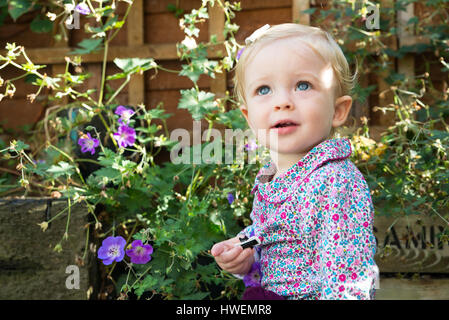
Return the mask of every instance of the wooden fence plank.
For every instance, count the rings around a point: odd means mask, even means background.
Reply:
[[[221,42],[225,40],[223,32],[224,28],[225,20],[225,15],[221,7],[217,3],[212,7],[209,6],[210,21],[209,26],[209,38],[213,35],[217,35],[217,41]],[[211,86],[210,91],[214,93],[219,99],[225,97],[226,87],[227,83],[225,70],[223,70],[222,73],[215,73],[215,79],[211,79]]]
[[[407,28],[407,23],[414,15],[414,5],[415,4],[411,3],[406,7],[406,11],[398,11],[397,13],[399,44],[400,47],[407,46],[413,44],[414,38],[413,32]],[[414,54],[408,53],[402,58],[398,60],[398,72],[405,75],[406,79],[413,81],[415,74],[415,63]]]
[[[53,40],[53,47],[56,48],[68,48],[68,44],[70,40],[70,31],[71,30],[67,29],[67,36],[65,39],[64,37],[59,41],[57,41]],[[65,73],[66,63],[64,59],[61,63],[51,65],[52,70],[52,74],[54,77],[59,74],[63,74]],[[64,96],[53,103],[54,104],[66,105],[68,102],[68,96]],[[55,27],[52,33],[56,33],[56,30],[58,26],[55,23]]]
[[[127,58],[131,57],[144,58],[153,58],[156,60],[177,60],[176,44],[170,43],[165,44],[147,44],[136,46],[135,45],[110,47],[108,53],[108,62],[112,61],[116,58]],[[32,49],[26,49],[26,52],[31,61],[36,64],[49,64],[62,63],[65,56],[74,56],[73,54],[69,54],[74,48],[37,48]],[[86,63],[93,62],[103,62],[103,51],[94,53],[88,54],[82,56],[82,62]],[[212,50],[210,58],[217,58],[221,56],[217,52],[224,49],[217,46],[216,50]],[[17,63],[26,63],[25,59],[18,56]],[[6,56],[7,51],[5,50],[0,50],[0,55]]]
[[[393,95],[390,89],[390,85],[384,80],[389,76],[388,68],[384,68],[377,76],[378,96],[378,107],[385,107],[389,105],[387,104],[393,103]],[[384,112],[379,110],[372,115],[373,124],[381,126],[385,128],[390,126],[394,124],[395,115],[393,111],[388,111]],[[387,62],[394,70],[395,59],[390,57]]]
[[[309,0],[292,0],[292,22],[297,23],[305,25],[310,25],[310,15],[301,12],[310,8],[310,5]]]

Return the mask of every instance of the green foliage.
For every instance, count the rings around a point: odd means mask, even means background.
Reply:
[[[71,52],[71,54],[87,54],[91,53],[96,52],[102,49],[101,44],[103,43],[103,39],[99,38],[100,39],[85,39],[78,43],[79,48],[76,49]]]
[[[36,16],[33,20],[30,25],[31,30],[36,33],[47,33],[52,31],[53,29],[53,22],[41,16]]]
[[[8,11],[11,17],[16,21],[19,17],[33,8],[33,1],[29,0],[10,0],[9,3],[9,9]]]
[[[210,92],[198,91],[197,89],[194,88],[186,90],[181,90],[181,94],[182,96],[178,105],[178,109],[187,109],[191,113],[194,120],[199,120],[203,118],[205,114],[213,111],[218,109],[215,103],[214,99],[215,95]]]

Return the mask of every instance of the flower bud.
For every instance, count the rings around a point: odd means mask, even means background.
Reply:
[[[60,243],[58,243],[54,248],[53,250],[59,253],[62,252],[62,247]]]
[[[22,187],[27,188],[29,184],[29,181],[27,179],[21,178],[23,179],[19,179],[21,180],[19,181]]]
[[[49,223],[45,221],[39,224],[36,224],[40,226],[43,232],[45,232],[47,229],[49,224],[47,224]]]

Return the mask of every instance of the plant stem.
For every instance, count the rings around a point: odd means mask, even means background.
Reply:
[[[101,80],[100,91],[98,102],[99,107],[100,106],[103,106],[103,101],[102,103],[104,91],[105,75],[106,71],[107,59],[109,44],[108,40],[107,39],[104,44],[104,53],[103,57],[102,74]]]
[[[129,82],[131,78],[129,74],[126,79],[122,84],[114,93],[108,100],[106,103],[106,105],[109,105],[112,101],[121,91]]]

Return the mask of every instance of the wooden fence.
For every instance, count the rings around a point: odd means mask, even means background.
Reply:
[[[112,43],[108,55],[107,75],[117,71],[111,60],[116,58],[135,57],[145,58],[151,57],[164,67],[180,70],[180,64],[176,52],[176,42],[183,41],[184,35],[179,27],[177,18],[166,9],[171,0],[152,1],[135,0],[127,22]],[[166,110],[177,115],[168,119],[168,127],[192,129],[191,118],[187,110],[178,110],[177,105],[180,95],[179,90],[192,87],[189,79],[166,72],[160,72],[156,78],[152,79],[153,73],[148,72],[143,75],[134,76],[129,84],[118,97],[120,103],[133,105],[144,103],[149,109],[163,100]],[[36,34],[29,31],[30,14],[22,16],[16,23],[10,22],[0,28],[0,44],[3,48],[6,43],[14,41],[19,45],[24,45],[30,58],[34,63],[47,65],[45,72],[54,75],[65,72],[65,58],[86,35],[82,30],[67,30],[68,38],[57,43],[50,34]],[[242,11],[236,13],[235,21],[240,27],[235,39],[240,43],[256,29],[266,23],[275,24],[294,21],[303,24],[312,24],[319,15],[320,10],[330,7],[330,1],[281,0],[277,1],[261,0],[246,0],[241,3]],[[33,86],[18,82],[17,94],[14,99],[4,99],[0,104],[0,119],[5,120],[4,126],[8,128],[16,128],[21,125],[34,123],[43,117],[44,111],[47,106],[37,100],[34,104],[25,100],[26,95],[35,91]],[[364,115],[370,120],[370,126],[375,137],[392,123],[391,115],[373,111],[374,106],[383,106],[392,102],[391,96],[381,92],[388,92],[389,86],[382,75],[378,77],[368,74],[361,74],[360,83],[362,87],[375,83],[379,87],[364,104],[355,104],[352,109],[352,114],[357,121]],[[387,43],[394,50],[399,46],[415,44],[425,40],[410,33],[405,27],[408,20],[414,15],[415,7],[420,7],[421,15],[425,14],[425,10],[418,2],[408,6],[406,11],[397,11],[397,25],[399,32],[397,37],[391,37]],[[210,19],[201,25],[199,41],[207,41],[212,34],[216,34],[219,41],[223,39],[224,13],[216,4],[210,11]],[[200,88],[211,91],[220,97],[233,87],[232,80],[232,72],[219,74],[213,79],[206,76],[201,76],[198,84]],[[92,74],[83,88],[98,88],[100,84],[102,51],[83,56],[83,67]],[[411,78],[416,74],[415,61],[417,55],[410,54],[402,59],[390,58],[390,62],[397,65],[398,72],[405,74],[407,78]],[[187,12],[200,6],[201,0],[179,0],[179,6]],[[220,58],[223,51],[219,47],[209,51],[209,59]],[[382,0],[379,6],[390,7],[394,5],[394,0]],[[6,69],[4,78],[17,74],[16,70]],[[310,8],[319,9],[311,15],[301,12]],[[117,89],[121,80],[111,82],[112,89]],[[124,15],[124,3],[118,9],[119,15]],[[437,81],[441,81],[437,70],[433,70],[432,75],[436,73]],[[85,21],[81,15],[81,27]],[[448,86],[444,81],[441,86]]]

